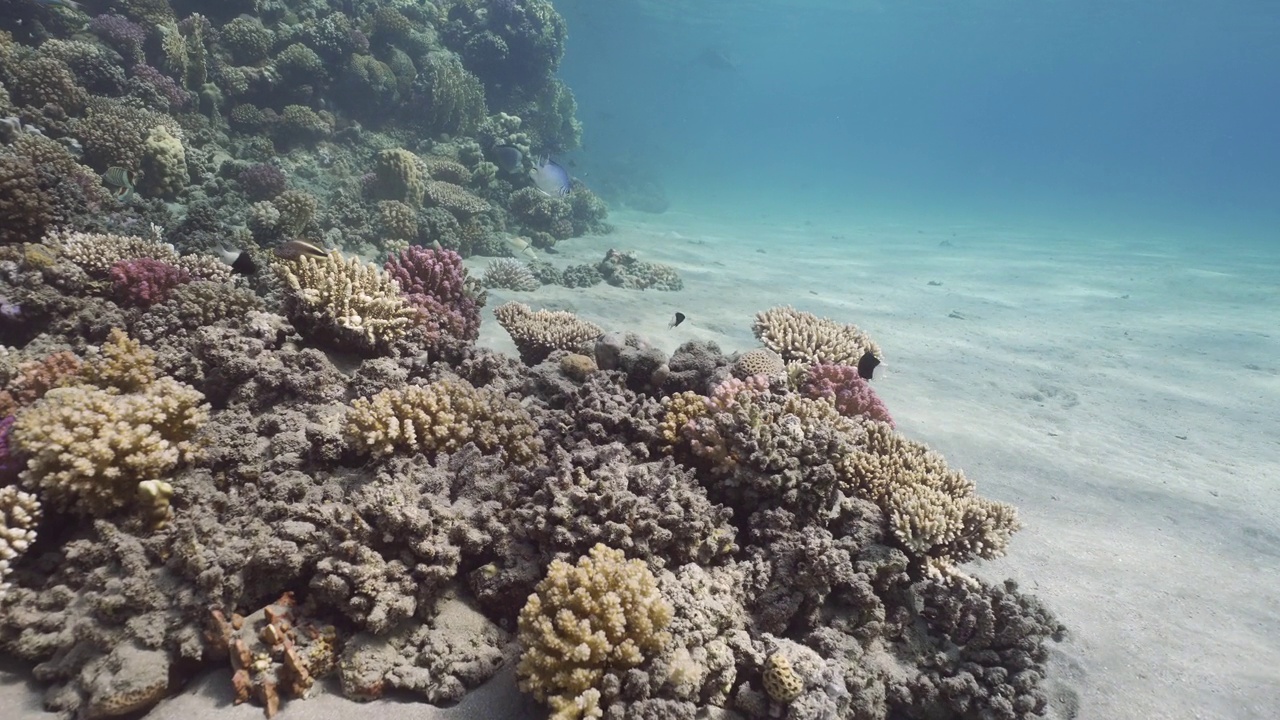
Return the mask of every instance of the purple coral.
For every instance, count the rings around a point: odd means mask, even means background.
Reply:
[[[15,416],[10,415],[0,420],[0,483],[13,478],[19,469],[19,463],[14,457],[9,441],[10,431],[15,422]]]
[[[434,249],[412,246],[389,259],[385,266],[386,271],[398,281],[409,302],[420,310],[423,326],[430,338],[438,338],[443,335],[465,341],[477,339],[480,319],[479,306],[466,289],[466,270],[458,253],[444,249]]]
[[[255,201],[262,201],[271,200],[287,189],[288,183],[285,174],[279,167],[265,163],[259,163],[250,166],[239,173],[238,180],[246,196]]]
[[[142,47],[146,39],[146,32],[142,26],[122,16],[113,14],[95,16],[90,20],[89,29],[106,43],[129,58],[137,58],[142,56]]]
[[[830,401],[841,414],[848,417],[863,416],[893,425],[893,420],[887,408],[866,380],[859,375],[857,368],[841,364],[822,363],[811,367],[801,387],[801,392],[811,399],[824,399]]]
[[[173,79],[152,66],[142,63],[134,65],[133,75],[155,91],[161,98],[168,102],[171,109],[180,109],[186,106],[190,99],[190,94]]]
[[[132,260],[122,260],[114,264],[110,270],[110,276],[113,282],[113,293],[117,300],[128,306],[136,306],[146,308],[158,302],[164,301],[175,287],[190,282],[191,277],[188,271],[165,262],[149,258],[141,258]]]

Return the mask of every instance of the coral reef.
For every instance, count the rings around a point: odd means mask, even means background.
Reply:
[[[346,695],[368,700],[400,688],[435,703],[453,703],[512,663],[524,687],[561,718],[769,717],[946,720],[1043,716],[1047,642],[1063,632],[1050,613],[1015,586],[968,578],[963,563],[1005,553],[1018,516],[925,446],[899,432],[857,368],[881,348],[857,327],[783,307],[761,312],[753,328],[764,347],[729,358],[712,342],[686,342],[672,356],[627,328],[602,327],[568,312],[504,303],[493,313],[519,350],[519,360],[476,347],[485,296],[463,258],[510,255],[512,238],[548,251],[545,262],[499,261],[485,281],[679,290],[676,271],[612,250],[600,264],[551,265],[572,238],[609,231],[606,206],[580,177],[554,198],[540,192],[527,173],[534,160],[575,149],[583,137],[572,92],[556,75],[568,28],[548,0],[332,3],[283,0],[192,4],[145,0],[77,4],[16,0],[0,16],[0,588],[0,652],[30,667],[49,710],[90,720],[143,713],[203,669],[230,665],[236,700],[260,703],[270,715],[332,671]],[[662,191],[639,180],[612,194],[660,211]],[[495,148],[517,147],[522,167],[501,170]]]
[[[537,290],[542,284],[535,276],[528,265],[518,260],[507,258],[490,261],[481,280],[486,288],[497,288],[521,291],[528,291]]]

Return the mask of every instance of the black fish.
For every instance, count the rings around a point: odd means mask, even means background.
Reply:
[[[868,351],[860,359],[857,366],[858,373],[861,378],[868,380],[872,379],[873,371],[881,362],[874,354]]]
[[[493,148],[493,152],[495,163],[505,172],[511,173],[516,172],[522,167],[523,159],[523,155],[521,151],[513,146],[509,145],[499,145]]]
[[[258,268],[256,263],[248,251],[242,251],[231,264],[231,268],[233,272],[243,275],[251,275],[257,272]]]
[[[685,319],[686,317],[683,313],[677,312],[674,314],[674,318],[669,325],[669,328],[673,328],[679,326]]]

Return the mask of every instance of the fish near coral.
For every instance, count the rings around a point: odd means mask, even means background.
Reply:
[[[567,170],[557,163],[545,158],[530,171],[530,176],[538,190],[549,197],[562,197],[569,194],[571,187],[571,182]]]
[[[318,258],[325,258],[330,253],[315,245],[302,239],[294,239],[281,244],[274,249],[274,254],[281,259],[290,260],[297,260],[302,257],[306,256]]]

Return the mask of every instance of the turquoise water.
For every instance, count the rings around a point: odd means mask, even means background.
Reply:
[[[586,132],[583,168],[607,173],[611,162],[630,159],[662,180],[675,207],[733,214],[744,207],[781,217],[1008,223],[1020,227],[1101,233],[1146,231],[1206,242],[1273,244],[1280,221],[1280,136],[1275,131],[1280,102],[1280,12],[1270,2],[1017,2],[785,2],[607,3],[568,0],[559,4],[572,32],[561,72],[577,96]],[[722,70],[691,62],[707,47],[727,54],[737,69]]]

